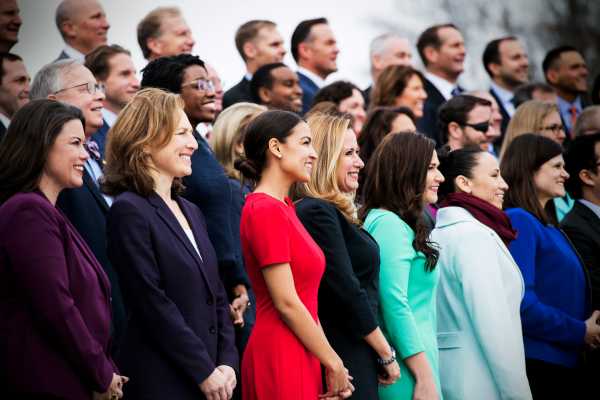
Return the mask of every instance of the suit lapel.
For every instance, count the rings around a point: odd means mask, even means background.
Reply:
[[[102,195],[98,187],[91,176],[88,173],[86,169],[84,169],[84,173],[83,177],[84,187],[85,185],[99,204],[104,213],[108,212],[109,207],[106,201]]]
[[[596,233],[597,237],[600,238],[600,218],[590,209],[585,205],[578,201],[576,201],[574,206],[575,210],[585,224]]]

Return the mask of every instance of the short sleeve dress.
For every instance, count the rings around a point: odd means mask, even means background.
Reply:
[[[242,212],[240,231],[243,252],[246,268],[256,295],[257,311],[256,322],[245,352],[242,363],[242,387],[244,400],[268,399],[273,400],[315,400],[322,391],[321,370],[319,360],[307,350],[282,319],[275,308],[262,274],[261,269],[274,264],[289,263],[292,271],[296,292],[314,319],[318,324],[317,305],[319,284],[325,269],[325,259],[323,253],[297,218],[293,204],[287,197],[284,203],[264,193],[253,193],[248,196]]]

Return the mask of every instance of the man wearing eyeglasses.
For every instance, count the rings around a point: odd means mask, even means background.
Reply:
[[[103,86],[98,83],[89,69],[72,59],[66,59],[49,64],[41,68],[34,78],[30,88],[30,96],[32,100],[41,99],[50,99],[60,101],[78,107],[82,112],[85,119],[84,133],[88,141],[86,147],[90,156],[84,165],[83,185],[78,188],[66,189],[61,192],[56,203],[82,236],[106,272],[111,283],[112,303],[113,355],[118,352],[118,339],[121,332],[120,318],[123,314],[117,275],[106,254],[106,216],[112,201],[110,197],[102,194],[99,187],[99,180],[102,176],[102,162],[97,148],[88,140],[103,125],[102,109],[105,98]]]
[[[452,150],[454,150],[473,145],[480,147],[487,141],[487,137],[494,136],[494,127],[492,123],[492,105],[490,101],[485,99],[469,95],[460,95],[452,98],[442,105],[439,110],[438,119],[439,125],[442,130],[444,143]]]

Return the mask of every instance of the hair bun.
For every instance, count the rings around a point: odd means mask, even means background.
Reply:
[[[260,177],[260,173],[254,162],[245,158],[240,158],[234,162],[234,167],[238,170],[247,178],[254,181],[258,181]]]

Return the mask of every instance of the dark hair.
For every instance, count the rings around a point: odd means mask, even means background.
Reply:
[[[491,41],[487,44],[485,48],[483,53],[482,60],[484,67],[489,76],[492,77],[492,72],[488,65],[492,63],[500,65],[501,63],[500,51],[499,49],[502,42],[507,41],[517,41],[517,38],[514,36],[505,36]]]
[[[501,161],[501,173],[509,187],[505,195],[504,204],[505,208],[519,207],[524,209],[532,214],[545,224],[552,223],[556,224],[556,218],[554,213],[550,213],[541,206],[538,197],[538,192],[534,182],[534,175],[544,163],[557,156],[563,154],[561,145],[546,137],[531,132],[517,137],[509,145]]]
[[[85,127],[85,122],[82,112],[78,108],[61,102],[45,99],[31,101],[15,113],[4,137],[0,144],[0,203],[4,203],[9,198],[19,192],[30,192],[38,189],[39,181],[47,161],[48,154],[57,137],[66,123],[72,120],[80,120]]]
[[[284,63],[278,62],[276,63],[272,63],[266,64],[258,68],[253,75],[250,84],[250,91],[252,95],[253,100],[255,103],[262,104],[262,100],[259,94],[259,89],[263,87],[270,89],[273,87],[274,80],[271,72],[275,69],[284,67],[289,68]]]
[[[429,27],[424,31],[422,32],[417,41],[417,49],[421,59],[426,68],[428,64],[428,61],[425,56],[425,48],[430,47],[437,49],[441,47],[442,43],[438,33],[440,29],[445,28],[451,28],[458,29],[455,24],[449,23],[444,24],[440,24]]]
[[[312,27],[319,24],[328,24],[328,20],[325,18],[317,18],[315,19],[305,20],[300,22],[295,29],[292,35],[291,42],[291,51],[294,59],[297,63],[299,60],[299,44],[308,40],[311,32]]]
[[[132,55],[128,50],[118,45],[115,44],[111,45],[101,45],[85,56],[85,61],[84,66],[88,68],[97,79],[101,80],[105,80],[110,73],[109,61],[114,56],[118,54],[126,54],[130,56]]]
[[[23,61],[21,57],[13,53],[5,52],[0,52],[0,83],[1,83],[5,74],[4,65],[4,60],[12,62],[19,61]]]
[[[551,86],[545,83],[535,82],[521,85],[516,88],[512,101],[516,109],[525,102],[533,99],[533,93],[536,91],[541,91],[547,93],[555,93],[555,89]]]
[[[575,47],[568,45],[564,45],[562,46],[556,47],[550,50],[545,56],[542,63],[542,67],[545,77],[549,69],[555,68],[563,53],[570,52],[579,52]]]
[[[454,97],[442,104],[438,110],[438,122],[442,135],[442,140],[446,143],[448,139],[448,127],[451,122],[454,122],[463,127],[467,122],[469,113],[478,105],[487,107],[491,107],[492,104],[489,100],[470,95],[459,95]]]
[[[206,69],[204,62],[197,56],[186,54],[180,54],[173,56],[161,57],[151,61],[142,71],[143,75],[141,83],[141,88],[153,87],[158,88],[179,94],[181,91],[181,86],[183,82],[184,73],[187,68],[191,66],[196,65]]]
[[[438,196],[440,202],[450,194],[456,192],[455,179],[459,176],[464,176],[470,179],[473,178],[472,172],[479,162],[478,157],[486,151],[477,146],[467,146],[463,148],[451,151],[446,146],[438,151],[438,155],[440,162],[439,170],[446,179],[440,184]]]
[[[579,172],[584,169],[594,172],[596,174],[600,174],[600,166],[597,165],[600,161],[597,157],[595,151],[595,145],[600,142],[600,132],[576,137],[570,144],[564,156],[565,160],[565,168],[570,176],[566,183],[566,189],[573,198],[578,199],[583,197],[583,188],[584,184],[579,177]]]
[[[600,74],[599,74],[595,77],[594,82],[592,88],[591,97],[592,103],[596,105],[600,105]]]
[[[363,222],[371,209],[382,208],[395,213],[415,231],[415,238],[412,245],[415,250],[424,253],[426,258],[426,270],[430,271],[434,269],[438,259],[439,252],[428,239],[429,231],[423,217],[423,195],[428,169],[435,147],[434,141],[420,134],[393,134],[385,137],[376,149],[368,166],[367,176],[363,193],[368,193],[359,212],[359,217]]]
[[[381,106],[395,106],[395,99],[403,93],[410,79],[415,75],[419,77],[424,86],[425,79],[422,73],[410,66],[394,65],[390,65],[383,70],[377,79],[372,91],[370,103],[370,107]]]
[[[332,102],[339,106],[342,101],[352,96],[353,94],[353,90],[358,90],[360,93],[360,89],[352,83],[348,81],[340,80],[332,83],[321,88],[315,95],[313,99],[312,106],[316,105],[318,103],[328,101]]]
[[[266,27],[276,28],[276,24],[269,20],[250,20],[241,25],[237,30],[235,34],[235,44],[238,51],[243,60],[246,61],[247,59],[243,49],[244,45],[248,42],[253,40],[257,37],[260,30]]]
[[[246,129],[243,145],[245,156],[237,160],[234,165],[246,178],[254,181],[258,181],[266,165],[267,160],[266,155],[269,140],[274,138],[284,143],[293,130],[302,120],[298,115],[292,112],[279,110],[272,110],[264,112],[253,119]]]

